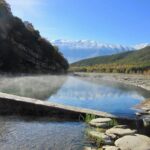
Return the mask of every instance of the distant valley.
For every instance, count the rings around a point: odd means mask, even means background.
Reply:
[[[150,46],[148,46],[144,48],[136,51],[132,51],[124,52],[107,56],[103,56],[95,57],[87,59],[82,60],[71,64],[71,70],[75,71],[92,72],[104,72],[123,73],[150,73]]]

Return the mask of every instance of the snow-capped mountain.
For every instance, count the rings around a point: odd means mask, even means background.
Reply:
[[[98,56],[108,55],[115,54],[122,52],[138,49],[145,47],[148,45],[147,43],[143,44],[141,44],[133,46],[113,45],[115,44],[106,44],[94,41],[88,40],[79,40],[75,41],[71,40],[55,40],[51,41],[53,45],[54,45],[58,46],[60,50],[63,54],[68,60],[70,63],[83,59]]]

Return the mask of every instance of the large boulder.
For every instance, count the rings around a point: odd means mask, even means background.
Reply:
[[[104,128],[109,127],[109,123],[113,120],[109,118],[96,118],[98,119],[94,119],[89,122],[89,123],[91,126]]]
[[[150,138],[146,136],[138,134],[134,134],[136,135],[127,135],[123,137],[118,139],[118,140],[115,141],[115,145],[121,149],[122,150],[150,150]]]
[[[96,131],[91,131],[93,130],[89,131],[88,130],[88,134],[89,136],[102,144],[106,144],[109,145],[113,143],[110,137],[108,136],[104,133]]]
[[[88,146],[86,146],[82,149],[85,150],[97,150],[97,148]]]
[[[120,148],[119,147],[106,145],[107,146],[103,146],[102,149],[103,150],[120,150]]]
[[[143,117],[142,115],[142,119],[143,121],[144,127],[150,127],[150,115],[144,115]]]
[[[107,135],[112,134],[119,136],[132,135],[136,133],[136,130],[132,130],[128,128],[122,128],[118,127],[120,128],[116,127],[112,127],[114,128],[111,128],[107,130],[106,129],[106,133]]]

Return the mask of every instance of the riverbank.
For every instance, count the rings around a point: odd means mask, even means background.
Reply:
[[[145,75],[129,74],[123,74],[107,73],[80,73],[78,72],[73,74],[76,76],[85,77],[91,77],[95,79],[99,78],[105,80],[119,82],[126,84],[128,84],[142,88],[146,90],[150,91],[150,77],[149,75]]]
[[[147,99],[143,102],[140,104],[135,106],[136,109],[141,109],[150,113],[150,98],[148,99]]]

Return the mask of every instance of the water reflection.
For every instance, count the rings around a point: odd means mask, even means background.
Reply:
[[[62,86],[66,79],[66,76],[62,76],[46,75],[48,76],[44,75],[46,76],[34,76],[16,77],[0,77],[0,92],[2,92],[16,95],[23,96],[27,97],[40,99],[44,100],[48,98],[51,95],[56,93],[58,89]]]
[[[97,77],[85,77],[87,78],[82,77],[79,79],[87,81],[91,83],[97,84],[101,85],[99,84],[103,85],[118,89],[120,90],[120,92],[124,93],[125,91],[128,92],[132,92],[136,91],[136,93],[138,93],[144,97],[145,98],[149,98],[150,96],[150,92],[141,88],[134,86],[130,85],[117,82],[113,81],[103,80]]]
[[[139,103],[146,98],[150,98],[150,92],[136,87],[109,81],[101,80],[100,78],[90,77],[82,77],[60,76],[48,75],[42,76],[36,76],[14,77],[0,77],[0,90],[1,92],[13,94],[26,97],[37,98],[43,100],[47,100],[67,105],[71,105],[86,108],[94,109],[108,112],[119,116],[123,116],[134,117],[135,110],[131,109],[133,106]]]
[[[104,111],[120,116],[128,116],[133,117],[135,113],[135,110],[131,109],[133,106],[139,103],[143,100],[144,100],[147,95],[150,95],[147,91],[142,90],[141,94],[139,88],[135,88],[131,86],[128,86],[116,83],[103,81],[104,80],[99,80],[99,81],[95,83],[92,81],[87,81],[79,79],[80,78],[69,77],[67,81],[65,83],[57,93],[51,96],[50,96],[48,100],[51,101],[67,105],[71,105],[81,107],[94,109]]]

